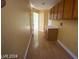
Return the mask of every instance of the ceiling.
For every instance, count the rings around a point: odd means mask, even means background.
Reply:
[[[32,7],[40,10],[49,9],[55,5],[56,3],[60,1],[61,0],[30,0],[31,5]]]

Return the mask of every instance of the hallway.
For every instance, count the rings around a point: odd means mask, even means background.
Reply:
[[[4,59],[78,59],[78,0],[1,0],[1,58]],[[33,34],[32,30],[33,32],[34,30],[34,36]],[[44,31],[45,29],[46,33]],[[31,38],[32,35],[32,40]],[[48,36],[48,40],[47,38]],[[30,41],[31,39],[31,43]],[[29,50],[28,48],[29,46]],[[32,14],[33,13],[35,14]],[[57,40],[59,41],[56,41]]]
[[[34,36],[35,38],[34,39],[32,39],[27,55],[26,59],[72,59],[72,57],[57,42],[53,42],[52,41],[50,42],[50,41],[48,41],[45,38],[44,32],[39,32],[39,35],[38,35],[38,40],[37,40],[37,37],[35,37],[35,36],[37,36],[37,34],[34,34]],[[35,45],[36,43],[37,45]],[[37,41],[36,40],[37,40]],[[36,41],[36,42],[35,41]]]

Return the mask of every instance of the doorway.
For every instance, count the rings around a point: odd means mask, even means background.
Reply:
[[[39,44],[38,34],[39,32],[39,13],[33,12],[33,32],[34,38],[33,36],[34,42],[34,47],[37,48]]]
[[[33,12],[33,26],[34,32],[38,32],[38,26],[39,22],[38,24],[39,20],[39,14],[35,12]]]

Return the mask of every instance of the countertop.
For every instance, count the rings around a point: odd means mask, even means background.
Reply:
[[[58,29],[58,27],[53,26],[49,26],[48,29]]]

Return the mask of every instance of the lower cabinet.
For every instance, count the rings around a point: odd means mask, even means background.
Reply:
[[[53,28],[55,29],[48,29],[48,39],[46,40],[52,41],[56,41],[57,39],[58,33],[58,29],[57,29]]]

